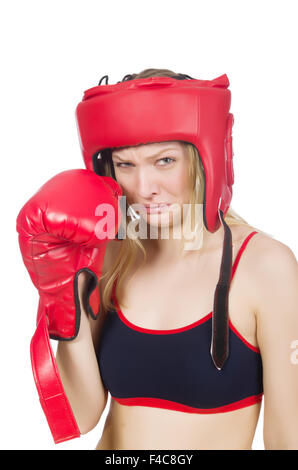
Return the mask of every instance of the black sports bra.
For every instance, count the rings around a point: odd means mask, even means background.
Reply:
[[[115,294],[115,283],[112,296],[117,310],[108,311],[97,350],[97,355],[101,375],[104,385],[114,400],[124,405],[149,406],[193,413],[213,413],[230,411],[248,406],[261,401],[263,392],[261,351],[244,339],[229,320],[229,357],[221,370],[215,369],[210,352],[212,325],[212,312],[192,324],[179,328],[167,330],[146,329],[135,325],[125,318],[119,307]],[[238,253],[232,268],[232,280],[241,256],[248,242],[257,231],[253,231],[244,241]]]

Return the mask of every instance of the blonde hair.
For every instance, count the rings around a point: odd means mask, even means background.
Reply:
[[[130,236],[129,227],[129,221],[127,211],[121,215],[125,218],[124,225],[128,230],[124,240],[117,242],[121,244],[116,258],[114,263],[100,279],[108,278],[102,293],[101,303],[103,311],[112,310],[115,308],[111,298],[114,281],[118,276],[116,288],[116,295],[118,302],[124,305],[119,296],[124,278],[131,268],[137,258],[138,250],[142,251],[143,259],[142,266],[146,263],[147,257],[146,249],[141,238],[137,238]],[[198,222],[195,228],[191,227],[194,234],[196,250],[198,251],[203,243],[203,236],[206,229],[204,224],[202,212],[199,217],[194,218],[194,212],[195,204],[200,204],[203,208],[205,182],[204,169],[199,153],[195,146],[187,142],[182,142],[186,147],[186,152],[189,157],[189,162],[188,169],[189,173],[190,195],[189,205],[191,209],[187,214],[183,224],[192,222],[194,220]],[[147,69],[140,73],[131,75],[129,77],[138,78],[144,78],[154,76],[166,76],[175,77],[179,75],[167,69]],[[234,225],[245,225],[260,232],[261,231],[252,226],[245,220],[241,217],[230,207],[225,215],[224,220],[229,226]],[[105,163],[104,168],[105,176],[112,176],[110,165]],[[181,249],[185,249],[185,241],[182,236]]]

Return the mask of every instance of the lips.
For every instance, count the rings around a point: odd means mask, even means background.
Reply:
[[[170,204],[165,203],[161,203],[159,204],[155,204],[145,205],[147,213],[154,213],[163,212],[167,210],[170,205]]]
[[[170,204],[166,203],[153,203],[151,204],[146,204],[145,207],[147,208],[151,208],[151,207],[153,208],[161,206],[166,206],[164,205],[168,206]]]

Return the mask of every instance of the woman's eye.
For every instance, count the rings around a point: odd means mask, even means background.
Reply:
[[[168,162],[168,164],[174,162],[172,161],[176,161],[172,158],[168,157],[165,157],[157,161],[170,160],[170,162]],[[167,166],[165,165],[160,165],[163,166]]]
[[[176,161],[172,158],[168,157],[164,157],[160,159],[159,158],[158,162],[166,160],[170,161],[165,164],[159,165],[160,166],[166,166],[174,161]],[[128,163],[118,163],[120,162],[116,163],[116,167],[125,168],[126,168],[126,165],[131,165],[131,164],[127,162]]]
[[[117,168],[118,167],[121,167],[121,165],[129,165],[129,163],[116,163]]]

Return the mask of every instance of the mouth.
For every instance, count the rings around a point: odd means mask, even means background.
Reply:
[[[169,209],[170,205],[171,204],[164,203],[160,203],[162,204],[151,204],[145,205],[146,211],[147,213],[151,214],[156,213],[160,213],[165,212]]]

